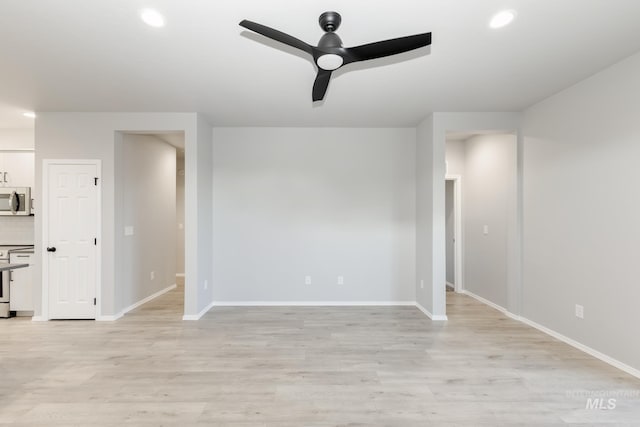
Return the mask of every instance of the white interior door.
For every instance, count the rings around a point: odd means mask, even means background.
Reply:
[[[45,242],[47,246],[45,254],[48,264],[48,310],[50,319],[96,319],[97,254],[98,218],[98,165],[94,163],[83,164],[79,163],[67,164],[50,162],[46,168],[47,178],[46,192],[47,210],[44,217],[46,222]]]

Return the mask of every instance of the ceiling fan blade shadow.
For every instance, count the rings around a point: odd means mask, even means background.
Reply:
[[[347,53],[347,57],[345,62],[355,62],[368,60],[385,57],[414,50],[431,44],[431,33],[424,33],[415,35],[397,38],[358,46],[345,49]]]
[[[331,71],[320,69],[318,69],[318,73],[314,82],[312,93],[312,99],[314,102],[323,100],[329,84],[332,73]]]
[[[313,53],[313,47],[294,37],[282,32],[266,26],[247,20],[243,20],[238,24],[241,26],[269,38],[295,48],[299,49],[312,55]]]

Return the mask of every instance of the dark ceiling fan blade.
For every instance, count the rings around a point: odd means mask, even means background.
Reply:
[[[312,97],[313,101],[319,101],[323,99],[327,90],[329,83],[331,77],[332,71],[324,70],[320,68],[317,75],[313,86]]]
[[[425,33],[403,37],[372,43],[350,48],[346,48],[347,57],[344,62],[354,62],[380,58],[405,52],[427,46],[431,44],[431,33]]]
[[[313,48],[306,43],[296,38],[282,32],[260,24],[247,20],[243,20],[238,24],[241,26],[255,32],[274,40],[304,51],[310,54],[313,54]]]

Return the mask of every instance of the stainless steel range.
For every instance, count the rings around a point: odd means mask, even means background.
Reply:
[[[0,318],[6,318],[11,316],[10,308],[10,271],[0,271]],[[18,249],[27,248],[28,246],[21,245],[23,246],[0,246],[0,265],[9,263],[9,255],[10,251]]]

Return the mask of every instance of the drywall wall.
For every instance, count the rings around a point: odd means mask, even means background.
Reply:
[[[449,175],[463,175],[464,171],[465,153],[464,154],[465,146],[464,141],[460,140],[446,140],[446,150],[445,154],[447,167],[446,174]]]
[[[203,314],[212,307],[213,297],[213,238],[213,128],[199,114],[196,127],[197,145],[186,144],[186,154],[185,169],[187,173],[185,178],[186,196],[186,233],[185,262],[188,282],[190,271],[197,271],[197,293],[190,292],[185,294],[185,308],[195,306],[197,315]],[[196,209],[192,209],[191,201],[194,196]],[[190,242],[198,241],[196,248]],[[195,223],[195,227],[188,225]],[[194,189],[196,194],[191,193]],[[195,178],[196,182],[191,182]]]
[[[445,292],[445,281],[444,272],[441,279],[434,277],[438,264],[434,259],[434,241],[436,237],[434,231],[438,226],[434,217],[438,209],[433,205],[437,198],[435,192],[438,187],[437,178],[434,174],[435,164],[434,144],[433,135],[434,119],[432,114],[417,126],[416,137],[416,302],[433,317],[434,313],[434,292],[441,290]],[[443,220],[441,225],[443,250],[442,261],[445,262],[444,245],[444,196],[442,200],[443,205],[441,212]],[[436,315],[445,315],[446,310],[444,305]],[[443,197],[444,195],[444,172],[442,178]],[[445,162],[443,153],[442,164],[443,170]],[[446,267],[443,265],[443,272]]]
[[[455,285],[455,222],[454,199],[454,182],[451,180],[447,180],[445,186],[445,202],[446,234],[446,281],[448,284]]]
[[[34,138],[34,129],[0,129],[0,151],[4,150],[19,151],[25,150],[30,151],[34,150],[35,145]]]
[[[184,275],[185,269],[185,248],[184,244],[185,238],[184,228],[185,216],[184,206],[185,188],[185,164],[184,153],[178,153],[176,160],[176,228],[177,232],[176,245],[176,274],[180,275]]]
[[[479,135],[472,137],[464,142],[465,154],[463,203],[464,253],[464,288],[502,307],[506,307],[508,303],[508,243],[510,206],[514,203],[516,196],[512,183],[516,181],[516,135]]]
[[[125,234],[122,247],[123,263],[123,272],[117,285],[123,288],[122,300],[124,307],[128,307],[170,286],[175,284],[177,239],[176,218],[176,149],[155,136],[124,133],[123,138],[122,157],[115,160],[122,163],[123,183],[122,203],[124,226],[130,232]]]
[[[528,109],[524,116],[524,232],[523,315],[529,319],[640,370],[640,343],[636,326],[640,323],[640,297],[638,252],[640,207],[637,185],[640,180],[640,120],[640,54],[637,54]],[[574,313],[576,304],[584,305],[584,319],[577,318]]]
[[[233,302],[259,301],[266,302],[415,302],[415,129],[291,128],[214,128],[214,293],[216,301]],[[311,276],[311,284],[305,284],[305,276]],[[338,276],[343,276],[345,284],[338,284]]]
[[[186,148],[185,213],[186,257],[190,259],[185,268],[185,315],[196,316],[210,303],[209,296],[202,291],[204,280],[211,280],[210,272],[212,255],[210,245],[212,237],[205,229],[199,230],[199,222],[211,221],[211,155],[211,128],[200,115],[193,113],[52,113],[40,112],[36,124],[35,136],[36,156],[36,199],[42,190],[42,159],[100,159],[102,164],[101,292],[98,298],[99,315],[106,319],[116,318],[125,307],[121,288],[117,286],[117,276],[122,269],[122,255],[119,250],[123,243],[124,217],[116,202],[116,187],[122,185],[122,173],[116,169],[115,157],[122,131],[150,132],[157,131],[184,131]],[[40,265],[36,265],[34,292],[36,315],[43,316],[43,308],[40,303],[42,280]],[[36,215],[36,258],[43,259],[42,215]],[[205,154],[198,158],[198,152]],[[209,266],[199,268],[199,264]]]

